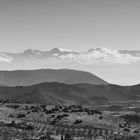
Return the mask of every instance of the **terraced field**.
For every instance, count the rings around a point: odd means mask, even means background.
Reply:
[[[6,132],[8,132],[9,137],[16,138],[23,138],[23,133],[26,138],[34,139],[39,138],[40,140],[42,136],[48,136],[52,139],[57,139],[64,137],[68,135],[73,139],[86,138],[90,138],[88,139],[100,137],[109,139],[110,137],[117,138],[131,136],[139,136],[140,132],[140,125],[136,123],[128,123],[127,120],[121,117],[121,113],[112,111],[105,111],[104,108],[98,107],[100,108],[84,106],[78,106],[74,105],[72,106],[64,105],[60,105],[52,106],[54,105],[36,104],[30,104],[10,103],[2,103],[0,107],[0,113],[1,133],[2,136]]]

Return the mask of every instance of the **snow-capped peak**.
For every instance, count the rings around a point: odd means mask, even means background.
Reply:
[[[61,48],[56,48],[58,47],[54,48],[51,50],[49,51],[54,52],[74,52],[72,50]]]
[[[115,63],[124,64],[128,64],[134,62],[140,61],[140,51],[132,52],[127,51],[123,52],[112,49],[110,49],[102,47],[103,48],[93,48],[85,52],[76,52],[71,50],[60,48],[53,48],[52,50],[48,51],[43,51],[32,49],[28,49],[21,53],[0,53],[0,62],[21,62],[25,61],[25,60],[29,62],[30,60],[39,61],[45,61],[49,58],[55,58],[55,61],[60,60],[64,61],[62,60],[68,61],[66,60],[74,61],[82,63],[89,64],[104,62],[106,63],[110,62],[114,64]]]
[[[41,55],[41,51],[40,50],[32,49],[27,49],[26,51],[25,49],[23,53],[27,55]]]
[[[12,61],[12,57],[9,56],[2,52],[0,52],[0,62],[11,62]]]
[[[73,50],[66,49],[62,48],[57,48],[62,52],[73,52]]]
[[[93,48],[87,51],[90,53],[94,52],[98,52],[97,51],[101,53],[106,54],[118,53],[118,51],[113,49],[109,49],[104,47],[100,48],[93,49],[95,48]]]
[[[104,47],[102,48],[90,49],[90,50],[84,53],[81,53],[77,55],[71,55],[63,56],[64,59],[71,59],[81,63],[91,64],[95,63],[104,62],[115,63],[124,64],[128,64],[132,62],[140,61],[140,57],[134,57],[130,54],[123,54],[119,53],[119,51],[112,49],[104,48]]]
[[[25,52],[23,53],[31,53],[42,52],[40,50],[32,49],[28,49],[23,51]]]

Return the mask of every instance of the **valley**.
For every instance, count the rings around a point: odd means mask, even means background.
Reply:
[[[0,94],[0,139],[13,140],[83,140],[139,140],[140,136],[140,85],[128,86],[113,85],[90,73],[81,71],[63,69],[61,70],[42,69],[38,70],[32,70],[26,71],[22,70],[18,71],[0,71],[1,79]]]
[[[108,139],[106,140],[119,139],[117,140],[131,138],[135,139],[139,138],[140,134],[140,103],[138,102],[124,103],[117,105],[117,103],[113,104],[108,104],[99,106],[65,105],[58,104],[56,105],[47,104],[27,103],[14,103],[8,100],[1,100],[0,109],[0,132],[1,136],[9,137],[13,139],[42,139],[44,138],[48,140],[54,140],[61,139],[59,140],[66,139],[81,140]]]

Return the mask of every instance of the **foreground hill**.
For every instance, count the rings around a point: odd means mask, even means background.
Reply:
[[[7,87],[1,86],[0,89],[0,99],[8,99],[18,101],[30,102],[35,103],[49,103],[54,104],[58,103],[71,104],[77,104],[90,105],[106,103],[112,101],[110,102],[119,101],[140,100],[140,85],[128,87],[124,87],[115,85],[99,85],[79,84],[71,84],[71,85],[54,82],[52,83],[44,83],[31,86],[24,87],[20,86],[18,87]]]
[[[107,84],[108,83],[98,77],[90,73],[81,71],[74,70],[62,69],[58,70],[48,69],[40,69],[38,70],[26,70],[8,71],[0,71],[0,85],[7,86],[25,86],[32,85],[45,82],[57,82],[69,84],[85,83],[97,85],[103,84]]]

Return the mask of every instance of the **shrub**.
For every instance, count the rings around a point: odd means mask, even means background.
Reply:
[[[127,115],[119,116],[122,118],[127,122],[138,123],[140,123],[140,116],[135,114],[134,115],[132,114],[129,115],[128,113]]]

